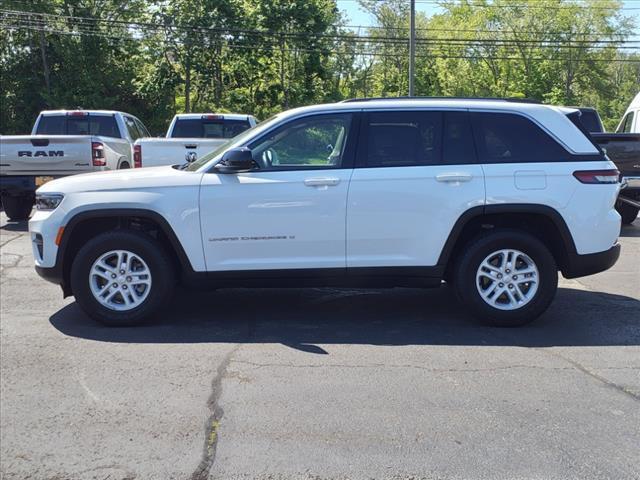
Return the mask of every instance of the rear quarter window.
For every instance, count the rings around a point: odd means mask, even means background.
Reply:
[[[480,163],[525,163],[566,161],[571,155],[550,136],[530,120],[518,114],[474,112],[471,116]]]
[[[602,132],[602,128],[597,113],[593,111],[587,110],[583,110],[580,116],[580,120],[585,129],[590,133],[598,133]]]

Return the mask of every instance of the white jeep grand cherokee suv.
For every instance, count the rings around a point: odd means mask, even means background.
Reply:
[[[537,104],[493,100],[417,99],[361,100],[301,108],[282,113],[246,131],[192,164],[80,175],[49,182],[37,191],[37,211],[29,223],[37,272],[61,286],[65,295],[72,295],[90,316],[108,325],[130,325],[157,314],[169,300],[176,282],[214,287],[340,285],[375,287],[401,286],[434,287],[447,280],[471,312],[492,325],[521,325],[544,313],[557,290],[557,271],[570,278],[592,274],[613,266],[619,255],[620,218],[614,207],[620,184],[615,166],[581,129],[577,110]]]

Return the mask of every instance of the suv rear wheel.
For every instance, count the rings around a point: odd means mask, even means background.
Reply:
[[[498,230],[478,237],[467,245],[454,270],[454,287],[458,296],[476,317],[491,325],[508,327],[524,325],[541,315],[549,306],[557,289],[557,267],[554,258],[544,244],[530,234],[508,230]]]
[[[71,286],[77,302],[88,315],[106,325],[113,326],[128,326],[140,323],[159,311],[169,301],[173,288],[174,273],[170,259],[162,245],[150,237],[139,232],[122,230],[100,234],[88,242],[81,248],[73,262],[71,273]]]

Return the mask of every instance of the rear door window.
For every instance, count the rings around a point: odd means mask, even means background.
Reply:
[[[417,166],[439,164],[441,157],[441,141],[442,113],[435,111],[389,111],[385,112],[373,112],[367,115],[367,133],[365,167],[384,167]]]
[[[442,163],[447,165],[476,163],[476,156],[472,130],[468,113],[466,112],[444,112],[444,119],[443,142],[443,152]]]
[[[472,121],[480,163],[517,163],[556,162],[566,160],[569,156],[568,152],[538,126],[527,118],[516,114],[475,112],[471,114]]]

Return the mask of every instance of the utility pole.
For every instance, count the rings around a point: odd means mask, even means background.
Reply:
[[[409,96],[414,96],[414,84],[415,62],[415,42],[416,38],[415,33],[415,0],[410,0],[410,27],[409,50]]]

